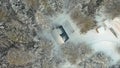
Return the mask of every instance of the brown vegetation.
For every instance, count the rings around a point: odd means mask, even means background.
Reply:
[[[39,5],[39,0],[26,0],[27,5],[28,5],[34,9],[36,9]]]
[[[28,34],[29,33],[27,33],[29,29],[27,31],[26,29],[22,24],[21,26],[20,22],[13,20],[10,22],[5,23],[6,28],[7,27],[5,32],[4,33],[9,39],[10,40],[17,43],[27,43],[33,40],[32,39]]]
[[[4,10],[0,9],[0,21],[6,21],[8,17],[7,18],[7,14]]]
[[[80,10],[77,8],[73,10],[71,14],[71,18],[73,21],[74,22],[75,22],[78,27],[79,27],[81,32],[84,33],[85,33],[91,29],[93,29],[96,25],[94,21],[91,17],[88,16],[88,17],[82,14]]]
[[[30,54],[27,52],[23,50],[18,49],[14,49],[14,48],[10,50],[7,55],[7,59],[9,63],[9,64],[14,65],[25,65],[29,63],[30,61],[31,63],[32,58],[32,54]]]

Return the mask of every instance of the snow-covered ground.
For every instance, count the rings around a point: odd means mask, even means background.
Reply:
[[[113,62],[114,63],[118,61],[119,59],[120,61],[120,54],[118,54],[116,50],[116,45],[117,47],[120,42],[120,18],[118,17],[116,18],[112,19],[114,20],[109,20],[109,19],[102,22],[102,23],[106,24],[106,26],[102,26],[99,28],[98,29],[99,33],[97,33],[95,29],[91,30],[86,34],[84,36],[85,41],[91,45],[91,47],[96,51],[94,52],[100,51],[104,52],[104,53],[112,58]],[[113,32],[110,31],[110,28],[112,28],[115,32],[117,35],[117,37],[115,36]],[[99,23],[101,23],[100,21]]]
[[[98,33],[94,30],[89,31],[84,37],[85,41],[91,45],[91,46],[95,51],[96,52],[101,51],[105,53],[106,55],[110,56],[113,60],[113,62],[117,62],[118,59],[120,59],[120,55],[117,53],[115,48],[119,42],[120,40],[113,35],[112,32],[111,33],[109,29],[103,30],[105,29],[101,27],[99,30],[100,33]]]

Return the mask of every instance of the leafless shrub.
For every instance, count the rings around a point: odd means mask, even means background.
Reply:
[[[27,33],[23,33],[26,31],[14,30],[17,32],[11,31],[5,32],[5,35],[12,41],[18,43],[27,43],[33,40],[32,39],[31,37],[30,39],[30,35],[29,37]]]
[[[95,62],[106,64],[110,62],[111,58],[104,53],[102,52],[98,52],[94,54],[92,54],[94,55],[90,58]]]
[[[52,42],[49,41],[45,39],[42,39],[35,45],[36,49],[34,54],[35,58],[34,57],[35,61],[36,62],[32,62],[35,63],[33,65],[39,65],[37,67],[35,66],[37,68],[41,67],[42,68],[53,68],[53,64],[50,60],[52,56],[52,52],[53,46]],[[40,64],[38,64],[38,63],[39,63]]]
[[[27,53],[29,52],[24,52],[26,51],[19,49],[21,50],[12,48],[8,53],[7,55],[7,59],[9,63],[9,64],[14,65],[25,65],[31,62],[32,58],[32,54]]]
[[[69,43],[64,45],[63,45],[61,49],[62,49],[64,57],[68,59],[67,60],[73,64],[74,64],[78,61],[76,60],[80,60],[83,61],[86,57],[87,59],[88,55],[92,53],[92,49],[88,46],[86,45],[88,44],[82,43],[78,44],[80,45],[75,45],[72,43],[73,44]]]
[[[28,27],[27,29],[24,25],[20,24],[20,22],[13,20],[12,21],[8,22],[5,23],[6,28],[5,29],[7,30],[4,31],[4,35],[7,36],[8,39],[14,42],[19,43],[27,43],[31,41],[32,41],[32,37],[29,36],[31,35],[27,33],[30,31]]]
[[[9,29],[14,28],[18,29],[22,29],[25,28],[24,25],[22,25],[19,21],[11,19],[10,21],[5,23],[5,26],[7,26],[6,30],[8,28]]]
[[[78,57],[78,52],[79,54],[78,49],[74,44],[65,44],[67,45],[63,45],[62,48],[63,54],[66,59],[67,57],[67,60],[74,64],[74,62],[75,64]]]
[[[82,62],[79,63],[80,67],[89,68],[97,68],[95,67],[100,68],[108,68],[109,67],[110,59],[111,61],[110,57],[109,57],[102,52],[95,52],[97,53],[93,54],[88,58]]]
[[[53,43],[50,41],[43,39],[44,40],[40,40],[39,48],[42,49],[42,52],[47,55],[50,56],[51,54],[51,52],[53,48]]]
[[[4,38],[0,37],[1,38],[0,41],[0,48],[5,47],[5,48],[10,46],[12,42],[12,41],[7,38],[3,37]]]
[[[89,60],[82,62],[79,64],[80,68],[107,68],[108,66],[109,65],[106,66],[105,64],[101,63],[94,62],[90,60]]]
[[[91,56],[91,55],[93,51],[93,49],[89,46],[87,46],[89,45],[85,43],[81,43],[80,45],[79,43],[79,57],[81,60],[82,61]]]

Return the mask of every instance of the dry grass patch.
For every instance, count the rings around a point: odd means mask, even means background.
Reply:
[[[10,22],[5,23],[6,28],[7,27],[5,32],[4,33],[9,39],[10,40],[17,43],[27,43],[32,41],[32,39],[28,33],[28,30],[30,29],[26,29],[22,24],[21,26],[20,22],[13,20]]]
[[[50,29],[50,23],[48,21],[40,11],[37,11],[35,14],[35,18],[38,25],[43,29]]]
[[[28,5],[33,8],[36,9],[39,5],[39,0],[25,0],[27,4]]]
[[[7,13],[1,9],[0,10],[0,21],[6,21],[8,17],[7,18]]]
[[[76,8],[77,9],[74,9],[71,13],[71,20],[72,18],[73,22],[75,22],[75,23],[78,27],[79,28],[80,28],[81,33],[85,33],[91,29],[93,29],[96,25],[94,21],[91,17],[88,17],[83,14],[82,14],[80,10]]]
[[[10,50],[7,55],[7,59],[9,63],[9,64],[14,65],[25,65],[31,62],[32,60],[33,55],[28,53],[29,52],[23,51],[25,50],[15,49],[14,48]]]

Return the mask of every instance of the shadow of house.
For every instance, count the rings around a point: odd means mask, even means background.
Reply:
[[[65,43],[69,38],[68,35],[65,31],[62,25],[60,26],[59,26],[56,28],[60,30],[60,32],[59,33]]]

